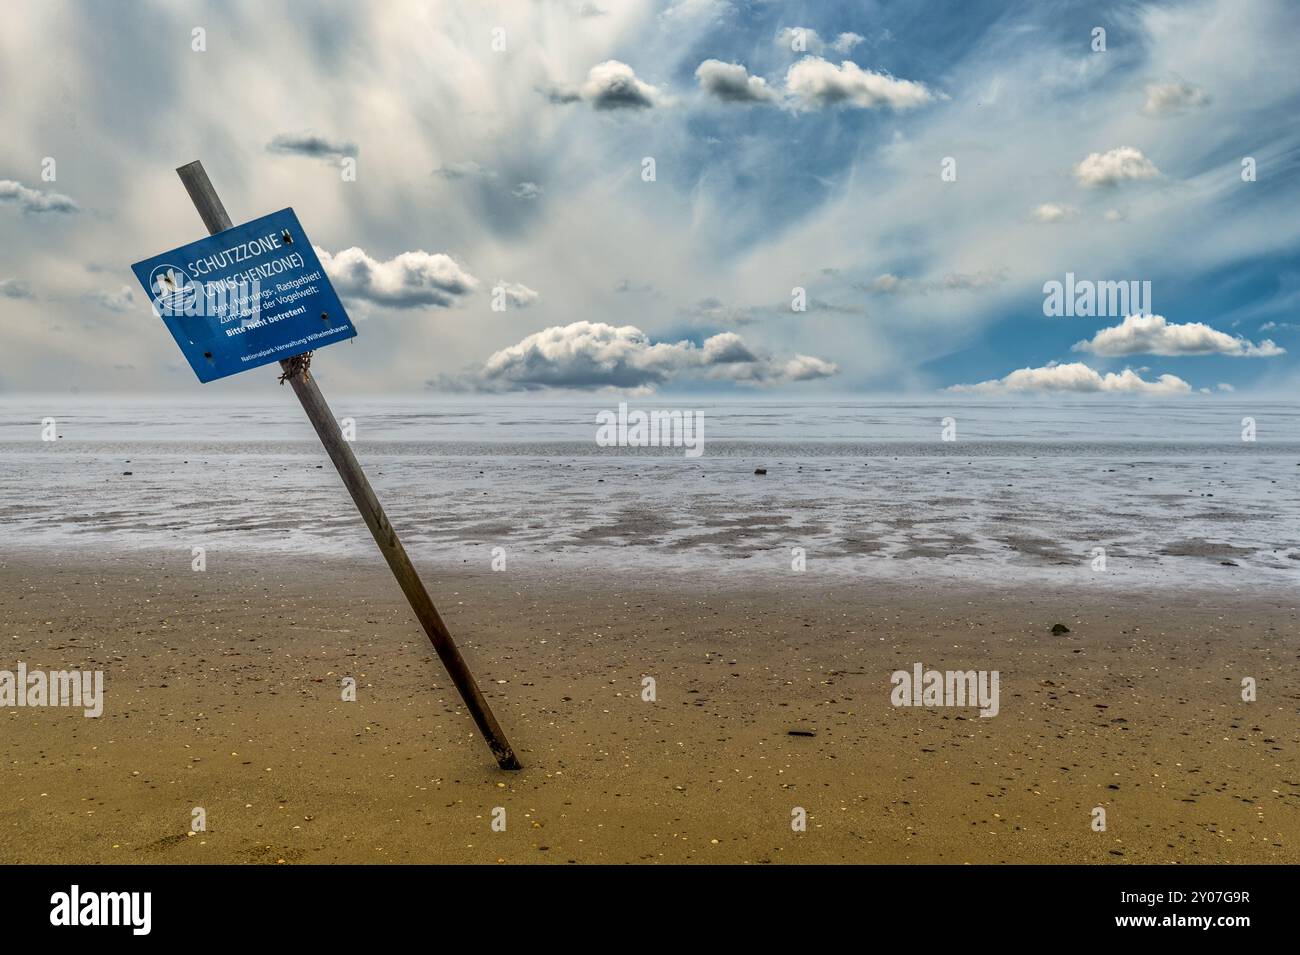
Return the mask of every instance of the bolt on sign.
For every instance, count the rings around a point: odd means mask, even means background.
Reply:
[[[201,382],[212,381],[351,338],[357,334],[292,208],[287,208],[131,265],[133,271],[144,287],[156,313],[163,320]]]

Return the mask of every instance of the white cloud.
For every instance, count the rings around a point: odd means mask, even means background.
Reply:
[[[581,321],[565,326],[549,327],[491,355],[468,384],[483,390],[591,389],[608,388],[646,390],[678,380],[722,380],[762,385],[827,378],[839,372],[836,364],[811,356],[774,357],[750,346],[733,331],[712,336],[699,345],[690,341],[656,342],[636,326],[616,327],[605,323]]]
[[[1104,213],[1104,217],[1107,222],[1120,222],[1125,220],[1126,216],[1122,210],[1111,208]]]
[[[1076,216],[1078,210],[1070,206],[1054,203],[1044,203],[1035,207],[1031,212],[1031,217],[1034,221],[1045,224],[1059,223]]]
[[[1137,354],[1150,354],[1166,356],[1214,354],[1241,357],[1270,357],[1285,354],[1285,350],[1269,340],[1263,340],[1257,345],[1243,338],[1233,336],[1202,323],[1173,324],[1160,315],[1130,315],[1119,325],[1099,330],[1091,340],[1080,341],[1073,346],[1073,351],[1088,352],[1105,358]]]
[[[514,283],[499,279],[495,287],[501,289],[506,301],[514,307],[523,308],[533,304],[540,298],[540,294],[532,288],[520,283]]]
[[[25,213],[35,214],[50,213],[71,213],[79,211],[77,203],[69,197],[55,192],[36,190],[24,186],[19,182],[11,180],[0,180],[0,204],[14,203]]]
[[[866,40],[862,35],[852,32],[842,32],[832,41],[825,41],[815,29],[804,27],[784,27],[777,32],[775,39],[776,45],[792,53],[820,54],[828,48],[840,54],[847,54],[856,46]]]
[[[1079,184],[1088,187],[1112,186],[1126,180],[1144,180],[1158,177],[1160,173],[1156,166],[1136,148],[1125,146],[1110,150],[1105,153],[1092,153],[1076,165],[1074,172]]]
[[[339,295],[393,308],[412,308],[424,306],[448,307],[459,297],[467,294],[477,287],[479,281],[445,253],[430,254],[421,250],[404,252],[387,261],[377,261],[355,246],[333,255],[317,246],[316,252]]]
[[[744,65],[723,62],[715,59],[709,59],[700,64],[695,74],[702,89],[722,101],[744,103],[776,102],[780,99],[777,92],[771,88],[763,78],[749,75]]]
[[[786,76],[786,88],[802,109],[819,109],[842,104],[865,108],[873,108],[883,105],[899,110],[918,107],[933,100],[935,95],[923,84],[864,69],[847,60],[837,66],[817,56],[807,56],[790,66]]]
[[[1014,371],[1002,378],[968,385],[954,385],[946,390],[954,392],[984,394],[1029,393],[1116,393],[1139,394],[1183,394],[1191,392],[1190,384],[1172,374],[1162,374],[1154,381],[1146,380],[1129,368],[1119,373],[1110,372],[1103,375],[1083,363],[1076,363],[1052,364],[1036,368],[1028,367]]]
[[[538,199],[543,195],[544,191],[542,187],[536,183],[529,181],[524,181],[517,184],[512,190],[512,196],[517,199],[524,200],[534,200]]]
[[[1179,81],[1164,83],[1150,83],[1145,88],[1147,99],[1141,111],[1148,116],[1159,116],[1184,112],[1191,108],[1203,107],[1209,104],[1211,98],[1204,89],[1194,84]]]
[[[843,54],[847,54],[857,45],[864,42],[865,38],[861,35],[853,32],[841,32],[831,44],[831,48],[837,52]]]

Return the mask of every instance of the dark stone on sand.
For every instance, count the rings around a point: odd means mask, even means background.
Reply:
[[[788,731],[788,735],[800,737],[815,737],[816,735],[815,731],[800,729],[792,729]]]
[[[766,475],[768,471],[764,468],[756,468],[754,472],[755,475]]]
[[[1051,631],[1052,635],[1059,635],[1071,632],[1069,628],[1063,624],[1057,623],[1052,626]]]
[[[125,471],[121,473],[124,475],[122,476],[129,476],[133,475],[133,472],[129,471]]]

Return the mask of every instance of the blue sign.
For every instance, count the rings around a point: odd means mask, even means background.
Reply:
[[[162,318],[201,382],[207,382],[284,359],[356,336],[356,332],[292,208],[282,210],[132,265],[132,269],[144,287],[156,313]]]

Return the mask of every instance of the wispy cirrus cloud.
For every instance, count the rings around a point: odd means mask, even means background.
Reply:
[[[858,285],[861,290],[884,295],[921,295],[940,292],[977,292],[995,288],[1007,281],[1008,273],[1007,269],[990,269],[972,273],[948,273],[937,278],[925,279],[898,276],[892,273],[883,273],[867,283]]]

